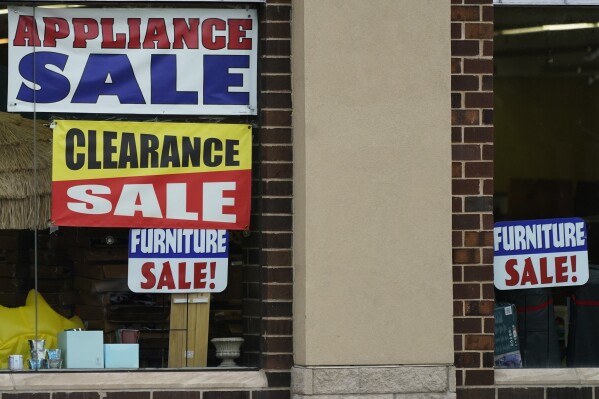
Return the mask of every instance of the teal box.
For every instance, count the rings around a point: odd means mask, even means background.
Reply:
[[[63,368],[95,369],[104,367],[103,331],[63,331],[58,334],[58,348],[61,349],[63,361]]]
[[[104,344],[104,364],[105,368],[139,368],[139,344],[124,344],[120,343],[118,344]]]

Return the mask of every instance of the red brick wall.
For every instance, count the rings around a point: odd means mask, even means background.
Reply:
[[[254,391],[253,398],[281,399],[289,397],[290,370],[293,365],[292,344],[292,283],[293,279],[292,260],[292,165],[291,96],[290,50],[291,44],[291,0],[268,0],[261,17],[262,21],[260,28],[262,53],[260,65],[261,73],[261,126],[259,133],[261,164],[261,212],[257,225],[261,230],[261,246],[260,257],[262,288],[261,326],[262,342],[261,368],[266,371],[269,385],[273,390],[258,394]]]
[[[493,268],[492,238],[493,216],[493,128],[492,124],[493,98],[493,11],[492,0],[452,0],[451,4],[452,143],[453,264],[454,300],[454,347],[458,398],[494,398],[493,341],[494,324],[493,317]]]

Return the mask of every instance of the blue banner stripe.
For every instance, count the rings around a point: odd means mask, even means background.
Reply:
[[[198,259],[213,258],[217,259],[228,258],[228,253],[220,253],[216,254],[210,253],[191,253],[187,254],[175,253],[134,253],[136,254],[129,253],[129,258],[138,259],[155,259],[160,258],[171,259],[175,258],[190,259]]]
[[[587,252],[587,246],[582,246],[580,247],[556,248],[551,248],[547,249],[543,248],[539,249],[525,249],[505,251],[495,251],[493,256],[507,256],[524,255],[531,254],[529,255],[538,254],[552,254],[559,253],[570,254],[573,252]]]
[[[561,219],[529,220],[521,221],[499,222],[494,225],[494,256],[500,256],[535,254],[544,254],[574,252],[587,250],[587,235],[585,222],[579,218],[565,218]]]
[[[131,229],[129,236],[129,258],[184,258],[188,259],[207,258],[227,258],[229,250],[229,236],[228,231],[224,230],[196,229]]]

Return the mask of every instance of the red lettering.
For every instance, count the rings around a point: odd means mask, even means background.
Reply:
[[[565,265],[567,261],[567,257],[565,256],[560,256],[555,258],[556,281],[556,283],[564,283],[568,281],[568,277],[566,273],[568,269],[566,265]]]
[[[155,267],[154,262],[145,262],[142,266],[141,270],[142,276],[146,279],[145,282],[141,282],[140,288],[144,289],[151,289],[155,287],[156,281],[155,277],[152,271],[153,271],[154,267]]]
[[[531,284],[532,285],[538,285],[538,282],[532,262],[531,258],[529,257],[530,258],[526,258],[522,276],[521,285]]]
[[[571,264],[571,268],[572,274],[577,274],[576,273],[576,265],[577,259],[576,255],[572,255],[571,257],[570,255]],[[577,282],[577,277],[574,275],[572,277],[572,282]]]
[[[188,26],[184,18],[173,18],[173,25],[174,29],[173,48],[176,49],[183,49],[183,41],[186,45],[186,48],[191,49],[199,49],[198,27],[199,29],[199,18],[190,18]]]
[[[143,48],[146,49],[170,49],[170,41],[167,35],[166,28],[165,20],[161,18],[150,18],[148,21],[146,35],[144,39]]]
[[[114,18],[101,18],[100,23],[102,27],[102,36],[103,38],[101,46],[103,48],[115,48],[124,49],[126,41],[126,34],[122,33],[118,33],[115,35],[113,31],[114,22]]]
[[[70,31],[68,23],[65,19],[61,18],[48,17],[44,17],[43,19],[45,26],[44,43],[44,47],[56,47],[56,39],[63,39],[68,37]]]
[[[216,36],[215,31],[226,31],[226,22],[220,19],[210,18],[205,20],[202,24],[202,43],[205,48],[211,50],[216,50],[225,48],[226,42],[225,36]]]
[[[229,32],[229,36],[228,49],[244,50],[252,48],[252,39],[246,37],[246,31],[251,30],[252,28],[252,19],[228,19]]]
[[[553,282],[553,277],[548,275],[547,270],[547,259],[546,257],[542,257],[541,259],[540,257],[540,263],[541,283],[544,284],[549,284]]]
[[[128,49],[141,49],[140,34],[141,19],[139,18],[128,18],[127,22],[129,29],[129,36]]]
[[[216,276],[216,262],[210,262],[210,279],[214,280],[215,276]],[[215,284],[216,283],[212,282],[209,285],[210,290],[215,288]]]
[[[13,43],[14,46],[41,46],[36,22],[32,16],[21,15],[19,18],[16,29],[15,36]]]
[[[98,37],[99,31],[98,25],[96,20],[92,18],[73,18],[72,22],[73,26],[74,34],[73,48],[87,48],[87,41],[94,39]]]
[[[194,289],[199,289],[197,288],[204,289],[206,285],[205,277],[206,279],[206,269],[207,263],[205,262],[194,262]]]
[[[170,264],[168,261],[163,263],[162,271],[156,288],[161,289],[165,287],[171,290],[176,288],[174,281]]]
[[[186,262],[180,262],[178,265],[178,277],[179,289],[187,289],[191,287],[191,283],[186,280]]]
[[[519,280],[519,275],[517,271],[515,270],[515,266],[517,266],[517,260],[515,259],[510,259],[506,262],[505,267],[505,269],[507,273],[510,277],[506,282],[506,286],[515,286],[518,284]]]

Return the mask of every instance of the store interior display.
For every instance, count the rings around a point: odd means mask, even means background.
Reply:
[[[145,114],[152,103],[141,106],[136,114],[103,113],[87,103],[78,103],[74,107],[89,106],[88,113],[81,113],[79,108],[40,113],[35,107],[22,113],[6,112],[9,83],[8,42],[0,44],[0,90],[5,94],[0,100],[0,370],[99,369],[147,369],[215,367],[222,364],[223,354],[211,340],[225,338],[238,343],[234,366],[258,367],[261,342],[261,274],[259,255],[261,240],[257,227],[244,223],[245,231],[229,230],[226,288],[222,292],[184,293],[132,292],[128,285],[129,251],[129,227],[147,227],[120,224],[128,228],[94,227],[93,222],[57,227],[51,216],[53,141],[58,121],[97,121],[101,123],[131,122],[206,125],[226,122],[231,126],[242,126],[247,138],[247,153],[251,154],[254,114],[230,112],[218,107],[211,108],[218,116],[198,113],[196,108],[156,116],[155,112]],[[197,174],[206,170],[205,165],[220,157],[231,163],[238,162],[236,147],[227,139],[228,156],[210,155],[209,144],[213,138],[198,137],[193,140],[195,148],[185,150],[190,158],[203,149],[202,168]],[[247,180],[247,220],[254,202],[261,201],[254,185],[261,185],[259,180],[252,181],[252,167],[257,167],[248,155]],[[219,16],[238,13],[237,7],[199,8]],[[0,13],[0,32],[4,38],[8,37],[8,12]],[[175,152],[166,153],[167,164],[175,168]],[[168,9],[175,17],[184,4],[169,5]],[[99,4],[91,13],[116,6]],[[77,149],[93,159],[90,138],[89,151]],[[29,90],[36,85],[27,80],[22,86]],[[88,8],[57,5],[56,9]],[[258,73],[250,73],[243,79],[255,79]],[[169,149],[178,148],[171,139]],[[25,44],[21,50],[27,52],[31,49]],[[242,13],[255,15],[254,9]],[[164,104],[152,104],[161,110]],[[205,198],[199,188],[198,198]],[[145,48],[141,57],[150,54]],[[125,164],[137,163],[131,158]],[[124,10],[131,7],[116,5]],[[108,142],[99,140],[100,146]]]
[[[8,367],[8,360],[10,355],[21,355],[25,360],[31,357],[31,348],[28,342],[35,339],[44,340],[46,348],[57,348],[58,340],[57,336],[62,331],[72,329],[84,329],[84,322],[77,316],[68,319],[58,313],[46,302],[41,294],[36,295],[36,291],[30,290],[23,305],[15,307],[0,306],[0,323],[2,327],[0,331],[0,369]],[[37,329],[35,324],[37,315]]]
[[[22,355],[27,368],[27,359],[31,358],[27,341],[35,338],[35,307],[37,303],[38,325],[37,338],[46,340],[46,348],[59,348],[63,350],[63,368],[92,368],[71,358],[71,353],[83,353],[78,349],[68,349],[66,337],[76,336],[79,331],[64,331],[76,329],[95,334],[97,341],[94,354],[101,353],[109,368],[176,368],[218,366],[222,359],[209,339],[231,337],[241,339],[243,332],[242,305],[242,268],[240,255],[230,254],[229,285],[225,292],[214,294],[170,294],[132,293],[127,286],[127,253],[128,229],[78,228],[62,228],[52,233],[48,230],[39,231],[37,235],[38,250],[36,274],[33,259],[34,251],[26,246],[34,242],[32,231],[0,231],[0,242],[10,242],[12,249],[4,251],[6,255],[0,262],[0,271],[5,282],[0,292],[0,369],[8,367],[9,355]],[[135,353],[135,363],[122,361]],[[35,299],[35,273],[38,279],[38,295]],[[88,338],[81,341],[82,347],[90,348]],[[67,333],[63,345],[58,343],[63,332]],[[20,263],[10,260],[20,258]]]
[[[599,30],[584,24],[599,19],[598,9],[590,7],[499,7],[495,8],[494,74],[494,216],[495,222],[578,217],[586,223],[590,279],[585,285],[554,288],[530,288],[510,291],[496,290],[496,302],[515,305],[517,331],[523,367],[534,368],[579,367],[599,367],[599,345],[594,338],[599,334],[596,311],[597,265],[599,261],[599,130]],[[506,335],[496,336],[496,342],[504,342]],[[514,364],[495,367],[520,367]]]
[[[33,121],[22,116],[0,112],[0,152],[5,160],[13,159],[16,152],[22,161],[0,165],[0,272],[0,353],[0,368],[8,368],[9,356],[22,356],[25,366],[34,369],[47,368],[47,358],[39,356],[28,362],[31,356],[26,344],[29,339],[44,339],[48,348],[63,350],[62,368],[87,367],[71,358],[74,351],[63,347],[57,349],[57,340],[63,330],[77,328],[102,335],[101,345],[96,345],[95,353],[107,353],[109,365],[119,368],[177,368],[217,366],[221,361],[208,338],[226,337],[240,338],[245,334],[242,314],[244,303],[241,241],[243,236],[231,233],[227,288],[222,293],[204,294],[135,293],[128,288],[128,228],[50,227],[51,159],[51,132],[48,121]],[[139,339],[130,347],[101,346],[118,344],[118,332],[137,330]],[[16,312],[28,315],[26,326],[14,321]],[[122,357],[137,353],[135,363],[122,362]],[[93,367],[104,367],[104,361],[96,360]],[[36,133],[37,145],[33,146],[33,129]]]

